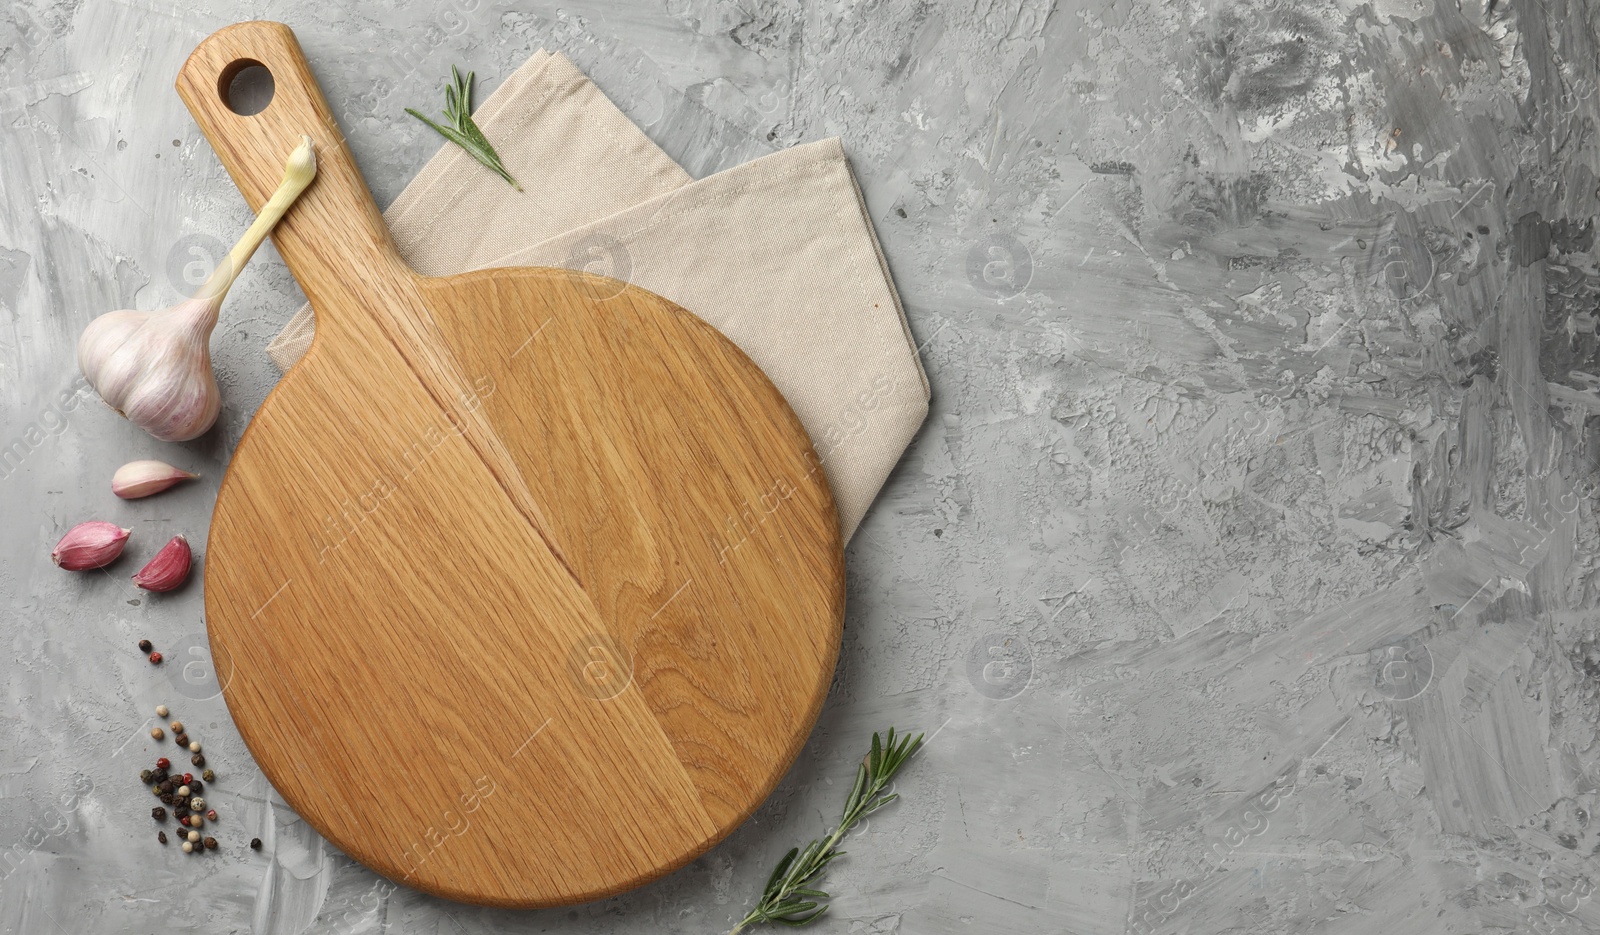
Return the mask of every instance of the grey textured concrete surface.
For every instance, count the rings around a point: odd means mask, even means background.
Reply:
[[[925,728],[934,738],[827,879],[838,899],[818,930],[866,933],[1502,933],[1599,931],[1600,643],[1596,613],[1597,256],[1600,12],[1577,0],[1193,0],[503,2],[453,0],[396,11],[345,2],[174,3],[169,0],[19,0],[0,10],[0,529],[0,687],[0,933],[726,932],[782,853],[832,820],[871,730]],[[438,144],[402,107],[434,104],[450,63],[470,65],[488,89],[539,46],[564,51],[697,177],[797,141],[842,134],[905,301],[933,386],[933,414],[849,549],[850,607],[841,664],[820,725],[791,774],[754,818],[694,864],[637,892],[568,910],[478,910],[387,887],[308,831],[259,778],[208,677],[199,587],[151,600],[127,585],[128,559],[107,574],[69,575],[50,566],[49,547],[75,521],[105,517],[133,527],[141,556],[178,531],[203,548],[211,500],[234,442],[277,377],[261,350],[302,296],[269,247],[235,287],[213,345],[227,400],[220,429],[187,446],[157,445],[80,391],[71,349],[84,323],[105,309],[166,305],[193,287],[194,263],[242,230],[249,213],[170,87],[184,56],[210,30],[250,17],[286,20],[298,32],[380,203],[394,196]],[[135,772],[152,753],[146,717],[165,700],[207,741],[224,852],[196,861],[159,846]],[[204,473],[204,481],[162,499],[126,505],[106,489],[117,464],[152,455]],[[133,646],[151,637],[170,660],[153,670]]]

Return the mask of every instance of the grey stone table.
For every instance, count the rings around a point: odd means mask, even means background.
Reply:
[[[1596,624],[1597,296],[1597,11],[1576,0],[1325,0],[1321,3],[1133,0],[519,2],[451,0],[395,11],[349,2],[11,1],[0,14],[0,617],[5,647],[0,765],[0,933],[726,932],[781,854],[833,820],[870,731],[895,724],[933,737],[897,785],[904,797],[853,837],[828,879],[837,900],[819,930],[855,933],[1459,933],[1599,931],[1600,637]],[[390,201],[439,143],[402,108],[434,105],[452,62],[476,68],[487,92],[538,46],[564,51],[697,177],[801,140],[843,135],[904,298],[933,386],[933,413],[848,550],[850,607],[840,669],[816,733],[775,796],[730,838],[685,869],[631,894],[570,909],[520,913],[462,907],[387,886],[310,833],[262,782],[229,719],[206,658],[199,586],[151,601],[116,574],[67,575],[46,556],[63,529],[90,516],[118,520],[147,546],[183,531],[203,554],[210,503],[232,447],[277,376],[261,349],[302,298],[270,247],[242,277],[213,343],[227,404],[219,430],[186,446],[157,445],[77,389],[74,337],[101,310],[170,304],[249,213],[170,87],[185,54],[210,30],[249,17],[288,21],[299,33],[381,204]],[[222,852],[192,861],[158,845],[135,774],[151,753],[147,717],[164,700],[208,743]],[[181,494],[125,505],[106,489],[115,465],[157,455],[206,475]],[[144,636],[168,651],[158,671],[134,650]]]

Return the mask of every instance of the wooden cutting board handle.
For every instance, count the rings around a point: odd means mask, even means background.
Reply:
[[[282,23],[259,21],[231,25],[206,38],[187,59],[176,80],[177,90],[253,211],[261,208],[279,184],[287,157],[306,135],[315,142],[318,176],[271,233],[274,244],[318,311],[318,326],[337,325],[337,312],[359,296],[356,307],[373,307],[374,290],[415,276],[401,258],[292,30]],[[228,87],[240,71],[255,64],[263,66],[273,75],[274,95],[258,114],[243,116],[232,111],[228,102]],[[337,256],[316,247],[331,240],[341,245]]]

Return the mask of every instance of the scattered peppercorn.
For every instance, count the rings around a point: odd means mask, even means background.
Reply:
[[[149,653],[149,661],[153,664],[160,664],[163,658],[161,653],[157,651]]]
[[[141,652],[148,653],[152,651],[153,645],[148,639],[142,639],[138,642],[138,646]]]
[[[152,808],[152,819],[161,823],[167,819],[169,807],[173,816],[180,824],[179,839],[186,854],[218,849],[215,837],[202,837],[198,830],[208,821],[219,820],[216,808],[208,808],[202,796],[203,782],[215,781],[215,772],[207,767],[200,743],[189,738],[181,721],[173,719],[166,727],[173,732],[175,743],[191,751],[190,763],[200,772],[199,780],[192,771],[175,775],[171,773],[172,763],[168,757],[157,757],[155,770],[140,770],[140,779],[164,805]],[[164,740],[166,731],[160,726],[150,729],[152,739]],[[167,705],[157,705],[155,710],[158,717],[167,718],[170,712]],[[151,661],[158,664],[161,660],[161,653],[150,651]],[[166,833],[158,830],[158,840],[163,844],[168,843]],[[258,838],[251,841],[251,848],[258,850],[263,846]]]
[[[262,841],[258,838],[253,838],[248,846],[254,850],[260,850],[262,847]]]

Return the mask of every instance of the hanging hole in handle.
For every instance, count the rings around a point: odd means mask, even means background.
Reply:
[[[218,80],[218,93],[221,99],[232,112],[241,116],[253,116],[265,110],[273,98],[275,90],[274,79],[269,69],[260,62],[250,59],[241,59],[229,64],[221,73]]]

